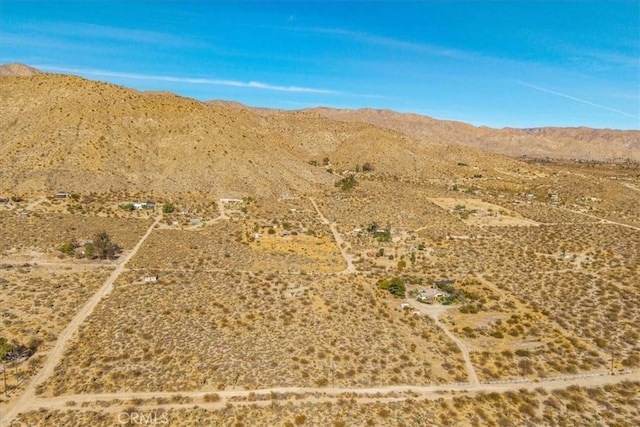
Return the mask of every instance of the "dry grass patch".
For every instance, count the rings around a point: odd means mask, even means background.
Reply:
[[[289,269],[310,271],[322,273],[338,272],[345,268],[345,263],[334,241],[326,236],[318,237],[298,234],[293,236],[266,235],[252,241],[251,247],[256,253],[258,259],[253,263],[252,268],[256,270],[260,269],[285,271]]]
[[[0,227],[4,236],[0,240],[0,255],[32,249],[47,252],[57,252],[61,244],[76,239],[83,240],[90,239],[97,233],[105,231],[110,235],[113,241],[125,249],[131,249],[150,225],[149,220],[137,219],[113,218],[67,214],[31,213],[26,217],[21,217],[15,213],[9,212],[0,212]]]
[[[111,268],[93,268],[82,271],[50,266],[43,267],[25,264],[19,265],[3,264],[5,268],[0,270],[0,317],[1,321],[0,336],[11,342],[31,348],[36,353],[27,359],[20,359],[19,364],[11,363],[8,370],[8,386],[13,387],[22,379],[26,379],[35,372],[41,361],[38,355],[50,348],[58,335],[78,310],[104,281],[111,272]],[[4,398],[4,384],[0,384],[0,392]]]
[[[157,284],[142,284],[132,272],[119,280],[109,299],[99,306],[79,331],[79,340],[70,345],[65,357],[46,387],[46,392],[54,394],[116,391],[121,390],[214,390],[235,387],[259,388],[281,386],[357,386],[440,383],[467,380],[459,349],[428,318],[403,311],[369,280],[359,276],[340,276],[253,274],[233,272],[221,273],[192,273],[165,275]]]

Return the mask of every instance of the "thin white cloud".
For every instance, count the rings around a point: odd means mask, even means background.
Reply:
[[[93,40],[97,39],[110,40],[120,42],[131,42],[136,43],[180,47],[197,44],[196,41],[180,36],[165,32],[153,31],[130,28],[125,28],[77,22],[72,23],[68,22],[41,22],[37,24],[29,23],[15,27],[22,32],[26,31],[30,34],[41,34],[66,38]]]
[[[613,112],[629,117],[638,119],[640,117],[623,111],[612,108],[599,104],[583,99],[549,89],[541,87],[520,81],[516,81],[517,84],[537,90],[546,93],[555,95],[561,97],[565,98],[596,107],[601,109]]]
[[[66,68],[62,67],[36,66],[44,71],[61,72],[104,77],[110,77],[139,80],[156,81],[205,85],[212,85],[259,89],[286,92],[303,93],[326,94],[331,94],[336,95],[341,93],[334,90],[304,87],[276,85],[255,81],[243,81],[219,79],[180,77],[161,75],[153,75],[133,73],[123,73],[104,70]]]
[[[395,49],[456,59],[462,59],[467,60],[480,58],[480,54],[447,47],[422,43],[412,42],[368,33],[337,28],[326,28],[314,27],[312,28],[294,28],[294,31],[323,34],[346,37],[359,42],[377,46]]]

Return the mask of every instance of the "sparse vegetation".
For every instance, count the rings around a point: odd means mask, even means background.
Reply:
[[[231,120],[223,110],[185,100],[157,103],[145,95],[124,91],[118,96],[151,116],[129,117],[125,128],[110,115],[92,121],[83,145],[69,143],[67,132],[42,132],[44,122],[57,120],[70,129],[79,122],[67,108],[33,110],[49,118],[24,137],[7,136],[6,159],[24,159],[9,165],[0,211],[0,359],[9,366],[2,404],[15,398],[44,363],[61,331],[116,269],[117,280],[68,342],[61,360],[37,390],[38,397],[129,391],[170,392],[153,398],[66,403],[66,410],[42,410],[21,414],[19,421],[32,425],[113,425],[116,409],[129,415],[165,405],[172,424],[353,425],[520,425],[638,424],[637,382],[599,387],[546,389],[544,377],[639,369],[640,319],[640,215],[637,209],[640,180],[637,163],[584,163],[511,159],[459,147],[409,143],[395,132],[317,118],[313,127],[285,112],[255,117],[249,110]],[[442,394],[390,391],[364,396],[312,392],[264,394],[256,390],[274,387],[347,388],[445,385]],[[449,386],[470,381],[469,368],[483,381],[524,379],[522,391],[508,385],[488,394]],[[61,85],[79,105],[90,98],[99,112],[117,113],[100,84],[75,99],[71,87],[85,84],[72,79]],[[136,209],[143,200],[172,200],[162,204],[162,220],[155,225],[135,256],[115,261],[123,250],[131,250],[159,213],[159,209]],[[176,176],[175,180],[149,178],[139,166],[154,146],[162,146],[172,169],[152,164],[156,176]],[[42,183],[35,170],[62,188],[78,191],[65,198],[37,192]],[[138,130],[147,128],[153,115],[154,139],[171,132],[171,138],[150,145]],[[264,135],[276,135],[283,160],[264,159],[272,144]],[[67,161],[90,164],[91,175],[79,166],[67,177]],[[55,138],[60,150],[40,152],[46,138]],[[1,86],[3,95],[27,83],[11,80]],[[258,122],[269,128],[257,138],[247,130]],[[44,89],[29,86],[28,97],[42,96]],[[93,177],[108,171],[111,185]],[[2,96],[3,114],[15,107]],[[116,137],[121,151],[109,150]],[[371,147],[355,151],[365,139]],[[248,392],[230,397],[228,390]]]

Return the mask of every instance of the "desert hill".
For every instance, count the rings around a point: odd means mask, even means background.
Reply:
[[[466,123],[436,119],[411,113],[399,113],[388,110],[375,110],[371,109],[347,110],[324,108],[316,108],[311,110],[331,119],[353,122],[363,122],[398,131],[422,141],[435,141],[458,144],[498,153],[513,157],[525,156],[532,158],[572,159],[606,161],[623,161],[628,159],[640,162],[640,131],[628,131],[604,129],[581,128],[570,128],[494,129],[486,127],[475,127]]]
[[[64,75],[40,74],[29,77],[4,77],[0,86],[2,116],[0,123],[3,144],[0,150],[2,169],[1,183],[4,188],[14,187],[19,191],[49,191],[62,188],[72,188],[76,191],[105,191],[125,188],[163,192],[187,191],[193,189],[212,191],[237,189],[246,192],[285,189],[292,183],[297,190],[304,190],[319,182],[331,181],[326,172],[288,167],[293,162],[289,154],[276,144],[265,144],[269,134],[262,124],[262,118],[254,114],[205,104],[173,95],[140,93],[134,90]]]
[[[226,195],[304,193],[331,188],[338,178],[324,168],[310,164],[328,158],[336,171],[354,168],[356,164],[372,163],[380,173],[442,177],[449,175],[448,169],[458,161],[503,165],[513,160],[476,150],[445,144],[419,142],[404,134],[365,123],[351,123],[332,120],[314,112],[277,112],[265,116],[236,106],[208,104],[170,94],[147,93],[72,76],[41,73],[25,77],[3,77],[0,86],[0,133],[3,143],[0,149],[0,182],[4,191],[31,192],[49,192],[62,189],[77,192],[131,190],[165,193],[195,190]]]
[[[7,64],[0,65],[0,77],[7,76],[29,76],[41,73],[42,72],[35,68],[27,66],[23,64],[17,63],[9,63]]]
[[[23,193],[27,192],[48,193],[58,190],[81,192],[129,190],[162,193],[198,191],[226,197],[250,194],[275,195],[286,193],[311,193],[331,189],[342,173],[369,162],[379,176],[436,179],[444,183],[457,177],[470,178],[474,174],[499,177],[503,171],[531,167],[516,160],[482,150],[499,151],[520,155],[526,144],[528,155],[547,156],[550,148],[583,147],[584,151],[609,139],[615,148],[598,158],[618,157],[640,159],[639,132],[604,131],[589,129],[496,130],[387,111],[363,110],[352,111],[321,109],[292,112],[250,108],[237,103],[221,102],[206,103],[163,92],[144,92],[73,76],[43,73],[24,75],[28,67],[13,65],[4,68],[13,72],[0,80],[0,138],[0,190]]]

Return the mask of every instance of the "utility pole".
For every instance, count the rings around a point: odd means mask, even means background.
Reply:
[[[614,371],[614,361],[615,349],[612,349],[611,362],[611,375],[613,375]]]
[[[6,371],[6,362],[3,362],[3,370],[4,384],[5,396],[9,397],[8,396],[7,382]]]

